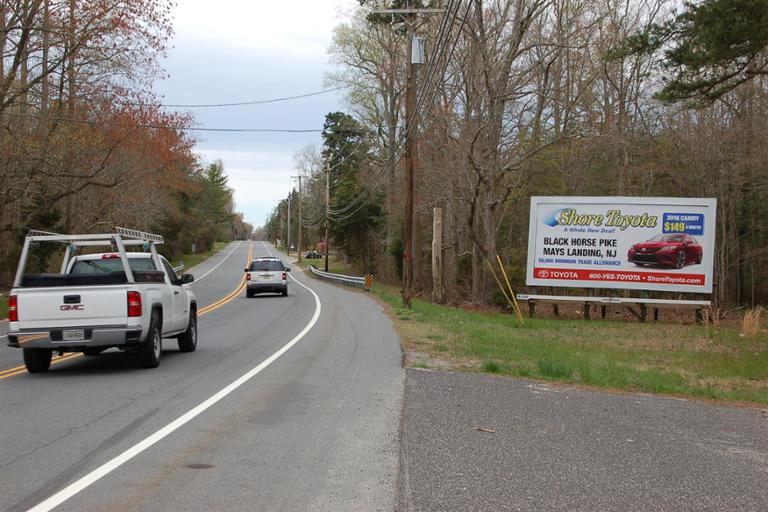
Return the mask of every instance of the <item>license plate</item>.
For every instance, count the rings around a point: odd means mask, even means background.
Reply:
[[[83,329],[78,329],[74,330],[62,330],[62,341],[81,341],[85,339],[85,333]]]
[[[269,274],[264,274],[266,275],[262,275],[262,279],[265,280],[271,280],[272,276]]]

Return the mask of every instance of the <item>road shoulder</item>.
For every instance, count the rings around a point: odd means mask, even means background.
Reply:
[[[398,510],[760,510],[768,499],[765,476],[768,471],[768,417],[764,411],[717,406],[691,401],[647,395],[619,395],[562,386],[556,387],[535,381],[470,373],[407,369],[402,426],[401,473]]]

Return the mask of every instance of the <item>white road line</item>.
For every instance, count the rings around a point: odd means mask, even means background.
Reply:
[[[292,277],[295,282],[306,289],[315,297],[315,311],[309,323],[290,341],[257,366],[197,406],[135,445],[34,507],[28,512],[42,512],[51,510],[85,489],[163,439],[217,403],[265,369],[297,343],[313,328],[319,318],[322,306],[319,298],[315,291]]]
[[[237,245],[216,265],[207,272],[198,278],[196,278],[194,282],[199,282],[215,270],[229,258],[233,253],[242,243],[240,240]]]
[[[0,339],[5,338],[7,338],[7,335],[0,335]]]
[[[267,245],[266,242],[262,241],[262,243],[269,256],[272,256],[272,252],[271,251]]]

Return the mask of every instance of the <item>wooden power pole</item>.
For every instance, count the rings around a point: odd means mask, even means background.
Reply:
[[[290,237],[291,231],[291,199],[292,189],[289,193],[288,199],[287,222],[287,245],[286,243],[287,250],[287,254],[290,255],[291,243]]]
[[[404,307],[411,308],[412,304],[415,234],[414,223],[415,186],[417,125],[416,112],[416,72],[413,43],[416,29],[416,20],[419,14],[435,14],[444,12],[444,9],[420,9],[411,7],[403,9],[385,9],[373,11],[377,14],[405,15],[407,30],[407,54],[405,133],[406,138],[405,153],[406,200],[403,236],[404,240],[402,301]]]
[[[325,210],[326,214],[325,229],[325,255],[324,268],[325,272],[328,272],[329,264],[329,233],[330,211],[330,166],[326,163],[326,183],[325,198],[326,206]]]
[[[297,178],[299,182],[298,205],[298,213],[299,217],[298,228],[298,259],[299,263],[301,262],[302,240],[302,216],[301,212],[302,196],[302,175],[292,176],[292,178]]]

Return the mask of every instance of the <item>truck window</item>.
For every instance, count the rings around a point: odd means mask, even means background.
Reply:
[[[163,258],[161,261],[165,269],[170,281],[172,285],[180,285],[181,281],[178,277],[169,263]]]
[[[110,259],[77,259],[69,273],[75,275],[84,274],[101,274],[124,271],[121,259],[116,258]],[[154,264],[150,258],[129,258],[129,266],[134,271],[156,271]]]

